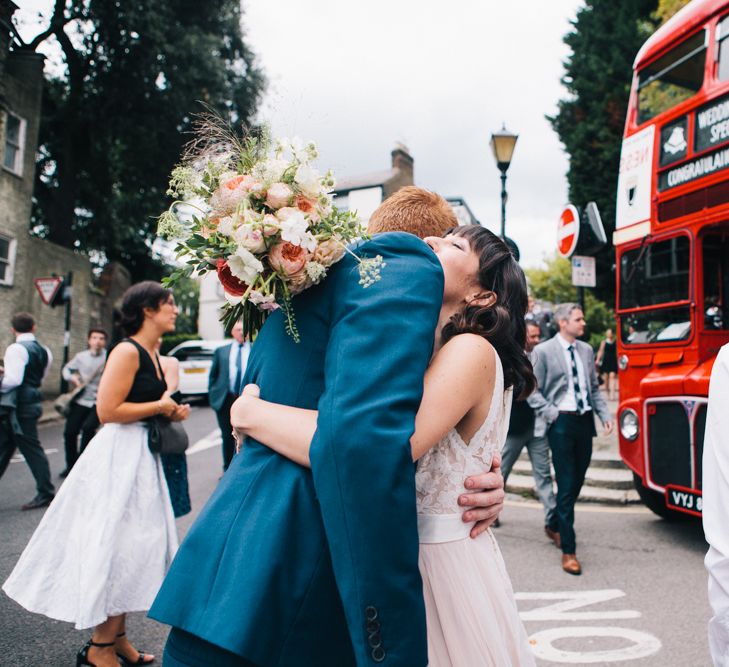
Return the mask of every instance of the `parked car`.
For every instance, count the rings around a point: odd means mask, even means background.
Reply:
[[[212,364],[214,352],[217,348],[231,342],[224,340],[193,340],[183,342],[171,350],[168,355],[178,359],[180,366],[179,391],[184,396],[207,396],[209,375]]]

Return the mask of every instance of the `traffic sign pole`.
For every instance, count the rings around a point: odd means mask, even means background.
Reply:
[[[72,294],[72,283],[73,273],[69,271],[67,274],[64,286],[65,316],[64,341],[63,358],[62,369],[69,360],[69,352],[71,332],[71,316]],[[61,386],[60,384],[61,393],[68,391],[68,384],[61,374]]]

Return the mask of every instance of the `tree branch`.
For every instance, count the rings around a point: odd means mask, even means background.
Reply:
[[[53,35],[57,36],[59,32],[63,32],[63,28],[68,21],[64,16],[64,12],[66,0],[55,0],[54,8],[48,29],[38,35],[27,45],[31,50],[35,50],[38,46],[49,37]]]

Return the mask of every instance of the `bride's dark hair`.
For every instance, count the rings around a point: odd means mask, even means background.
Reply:
[[[482,336],[493,345],[502,363],[506,388],[513,387],[514,398],[525,398],[537,387],[532,366],[525,352],[526,333],[525,316],[528,304],[527,286],[524,274],[504,241],[487,229],[476,224],[456,227],[447,234],[466,238],[471,249],[479,257],[478,284],[486,291],[492,291],[496,296],[496,302],[490,306],[468,303],[446,323],[441,332],[442,342],[446,342],[454,336],[463,333],[472,333]]]

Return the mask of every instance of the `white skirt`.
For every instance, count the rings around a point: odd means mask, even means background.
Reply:
[[[419,515],[420,554],[419,563],[424,589],[427,629],[429,667],[530,667],[536,664],[524,626],[519,616],[511,583],[498,545],[490,529],[474,540],[467,536],[472,524],[464,524],[460,515]]]
[[[159,458],[150,452],[147,445],[147,429],[139,423],[105,425],[91,442],[78,460],[49,507],[3,588],[7,595],[29,610],[55,619],[74,623],[77,629],[90,628],[120,613],[149,610],[178,546],[175,522],[164,474]]]

